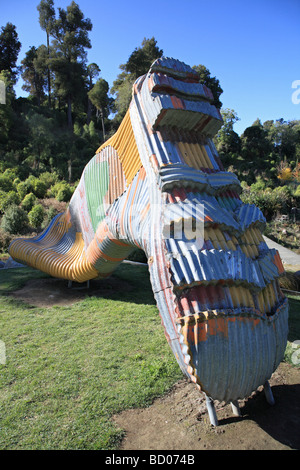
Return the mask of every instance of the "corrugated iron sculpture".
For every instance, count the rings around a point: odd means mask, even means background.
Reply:
[[[266,221],[259,209],[253,205],[244,204],[239,197],[241,190],[240,183],[235,175],[224,170],[212,139],[222,125],[221,113],[212,104],[213,97],[210,90],[199,82],[199,78],[194,69],[172,58],[160,58],[154,62],[147,74],[139,78],[134,85],[130,107],[116,134],[103,144],[86,167],[66,212],[55,217],[43,233],[32,239],[17,239],[10,245],[10,254],[16,260],[60,278],[82,282],[95,278],[108,278],[135,246],[143,249],[147,256],[153,290],[166,336],[181,369],[206,395],[211,422],[216,425],[217,420],[213,404],[214,399],[231,403],[237,413],[237,400],[248,396],[261,385],[265,384],[266,397],[271,404],[273,399],[268,380],[283,358],[287,340],[288,304],[279,287],[278,278],[284,271],[278,252],[268,248],[261,234]]]

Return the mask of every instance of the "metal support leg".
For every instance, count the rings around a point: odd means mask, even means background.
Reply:
[[[238,402],[237,400],[233,401],[231,403],[232,410],[234,415],[237,416],[241,417],[241,413]]]
[[[69,280],[68,283],[68,288],[72,288],[72,281]]]
[[[88,280],[86,286],[89,290],[90,284],[90,280]]]
[[[213,400],[210,397],[206,396],[206,403],[211,423],[214,426],[218,426],[218,421],[215,409]]]
[[[271,406],[275,405],[275,401],[273,395],[270,385],[268,381],[266,381],[264,385],[264,390],[267,402],[269,403],[267,404],[273,405]]]

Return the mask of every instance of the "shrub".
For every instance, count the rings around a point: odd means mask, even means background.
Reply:
[[[21,200],[23,200],[27,193],[28,194],[30,192],[29,188],[29,184],[24,181],[22,182],[20,182],[17,186],[17,191],[19,195]]]
[[[40,227],[43,221],[45,213],[43,206],[40,204],[36,204],[28,214],[28,219],[31,226],[36,229]]]
[[[66,181],[60,181],[51,186],[49,193],[51,196],[56,198],[58,193],[61,189],[67,185]]]
[[[5,192],[1,191],[0,198],[0,210],[1,212],[5,212],[9,206],[13,205],[17,205],[20,203],[20,199],[18,194],[14,191]]]
[[[59,191],[56,197],[56,199],[60,202],[68,202],[70,199],[72,195],[72,190],[70,186],[69,185],[65,185],[67,186],[62,187]]]
[[[13,184],[11,180],[8,176],[5,176],[4,174],[0,176],[0,190],[7,192],[12,190],[13,188]]]
[[[13,234],[22,233],[26,229],[28,222],[28,218],[26,212],[21,208],[16,205],[11,205],[7,210],[2,219],[1,228],[6,232]]]
[[[48,211],[47,212],[47,224],[49,224],[52,220],[58,213],[58,212],[54,207],[50,207]]]
[[[3,176],[9,178],[12,183],[17,176],[17,169],[15,168],[10,168],[6,169],[3,175]]]
[[[251,185],[251,191],[261,191],[265,189],[266,185],[262,178],[261,177],[257,177],[256,180],[256,182]]]
[[[21,181],[20,178],[19,179],[18,177],[14,179],[13,184],[13,186],[16,190],[18,185]]]
[[[38,198],[44,198],[46,194],[47,190],[47,187],[45,183],[37,178],[37,177],[30,175],[25,181],[26,186],[27,184],[27,193],[31,192],[35,194]]]
[[[0,252],[3,253],[7,252],[8,250],[8,248],[13,238],[12,235],[0,228]]]
[[[295,191],[294,196],[296,197],[300,197],[300,185],[298,185],[296,190]]]
[[[44,198],[46,194],[47,190],[47,187],[44,182],[39,180],[40,179],[35,179],[33,182],[32,187],[33,185],[33,193],[39,198]]]
[[[25,181],[25,183],[26,183],[29,190],[29,192],[33,192],[34,183],[36,179],[36,177],[35,176],[31,174],[30,177],[29,175]]]
[[[39,179],[41,181],[45,184],[46,188],[48,189],[56,183],[58,182],[58,176],[55,171],[51,173],[49,172],[45,172],[40,174]]]
[[[32,193],[27,194],[24,198],[21,204],[22,208],[27,212],[31,211],[31,210],[35,204],[37,199],[35,195],[31,192]]]
[[[70,199],[73,193],[73,188],[65,181],[61,181],[52,186],[48,194],[53,197],[54,197],[60,202],[68,202]]]

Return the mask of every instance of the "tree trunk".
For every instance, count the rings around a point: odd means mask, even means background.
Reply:
[[[101,117],[102,126],[103,136],[103,140],[104,142],[106,138],[105,135],[104,119],[102,107],[100,111]]]
[[[68,129],[71,131],[73,131],[72,114],[72,100],[70,95],[69,94],[67,102],[68,104],[67,115]]]
[[[72,181],[72,157],[70,154],[70,157],[68,161],[68,179],[69,185]]]
[[[92,108],[92,104],[90,100],[91,99],[88,99],[87,112],[87,118],[86,122],[88,126],[89,125],[91,120]]]
[[[47,65],[48,84],[48,103],[50,109],[51,107],[51,86],[50,75],[50,71],[49,62]],[[47,31],[47,43],[48,57],[48,61],[50,58],[50,53],[49,38],[49,34]]]

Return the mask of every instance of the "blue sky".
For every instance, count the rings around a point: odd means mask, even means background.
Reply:
[[[225,1],[217,0],[162,0],[147,3],[140,0],[76,0],[86,17],[90,18],[94,27],[90,35],[92,49],[88,51],[88,61],[97,63],[101,69],[101,75],[111,86],[120,71],[119,65],[126,62],[132,51],[141,44],[144,37],[149,38],[154,37],[166,56],[181,60],[190,65],[204,64],[210,71],[212,76],[217,76],[224,91],[221,97],[223,108],[233,108],[241,120],[235,124],[235,130],[240,134],[259,117],[263,122],[269,119],[300,119],[300,104],[292,103],[292,83],[300,78],[300,0],[229,0]],[[46,35],[39,27],[37,6],[40,0],[0,0],[0,26],[4,26],[8,21],[16,25],[22,47],[19,57],[19,63],[29,48],[46,42]],[[72,0],[55,0],[55,7],[66,8]],[[27,96],[21,89],[22,82],[20,80],[16,88],[17,95]]]

